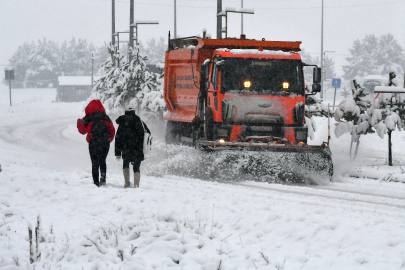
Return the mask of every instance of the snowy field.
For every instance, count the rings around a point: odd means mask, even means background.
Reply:
[[[76,131],[76,119],[83,116],[85,103],[55,103],[56,89],[13,89],[13,106],[9,106],[8,88],[2,85],[0,89],[0,186],[0,269],[196,269],[200,270],[233,269],[310,269],[405,269],[405,185],[399,181],[405,178],[405,132],[393,132],[393,168],[386,167],[387,139],[382,140],[375,133],[362,137],[357,162],[350,161],[348,153],[350,141],[348,133],[337,140],[333,133],[331,143],[335,173],[332,183],[315,186],[299,186],[250,182],[212,182],[166,175],[153,177],[154,172],[141,168],[142,177],[139,189],[123,189],[122,163],[115,160],[113,143],[108,157],[107,187],[99,188],[92,184],[90,160],[85,138]],[[40,219],[39,248],[40,257],[37,262],[29,264],[29,243],[28,228],[36,225],[38,215]],[[312,145],[327,141],[327,119],[316,118],[318,131]]]

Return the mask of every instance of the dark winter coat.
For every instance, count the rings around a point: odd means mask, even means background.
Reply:
[[[134,111],[126,111],[125,114],[117,118],[116,122],[119,126],[117,132],[115,140],[115,156],[121,156],[125,160],[132,162],[144,160],[143,148],[144,132],[141,119],[136,115]],[[144,122],[143,124],[147,133],[150,133],[150,131]]]
[[[110,119],[106,114],[105,110],[100,100],[92,100],[85,109],[86,116],[82,119],[77,119],[77,127],[79,132],[83,135],[87,133],[86,139],[88,143],[89,142],[96,140],[96,139],[102,142],[106,142],[110,143],[114,139],[115,131],[114,125]],[[95,130],[95,127],[92,129],[94,122],[97,125],[101,125],[100,129]],[[97,132],[97,131],[101,130],[101,134],[97,134],[93,136],[93,132]],[[105,123],[105,127],[102,125],[102,122]]]

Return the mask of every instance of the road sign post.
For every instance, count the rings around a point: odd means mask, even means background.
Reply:
[[[332,84],[335,88],[334,95],[333,106],[333,110],[334,112],[335,104],[336,96],[337,88],[340,88],[341,86],[341,79],[335,78],[332,79]]]
[[[11,80],[14,80],[14,70],[5,70],[5,80],[9,80],[9,92],[10,102],[10,106],[12,106],[11,89]]]

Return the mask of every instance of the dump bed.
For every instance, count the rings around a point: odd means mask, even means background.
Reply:
[[[195,119],[196,109],[200,85],[200,78],[201,66],[206,59],[210,59],[214,49],[197,49],[192,48],[188,49],[173,50],[169,52],[166,52],[165,65],[165,74],[164,97],[169,112],[165,116],[165,120],[172,120],[182,122],[193,122]]]

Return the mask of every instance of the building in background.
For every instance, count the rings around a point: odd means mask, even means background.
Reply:
[[[90,96],[92,88],[91,83],[91,76],[59,76],[58,79],[57,91],[56,102],[76,102],[85,100]],[[94,81],[98,80],[101,76],[94,76]]]

